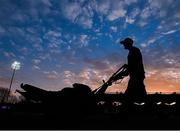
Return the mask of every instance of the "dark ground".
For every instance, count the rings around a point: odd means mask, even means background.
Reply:
[[[180,119],[179,108],[174,107],[160,108],[153,109],[149,107],[140,106],[129,108],[108,108],[100,107],[97,112],[83,114],[80,112],[64,112],[58,113],[54,111],[50,111],[45,113],[37,110],[34,108],[29,108],[29,110],[27,105],[26,110],[22,109],[22,110],[10,108],[4,109],[1,108],[0,117],[0,129],[43,129],[43,130],[48,129],[87,129],[85,130],[92,129],[100,129],[104,130],[109,129],[146,129],[144,130],[153,129],[160,129],[164,130],[169,129],[180,129],[180,125],[179,123]],[[56,108],[55,106],[51,108]],[[36,105],[33,106],[36,107]]]
[[[149,94],[139,99],[139,97],[128,97],[123,94],[106,94],[102,93],[98,94],[92,92],[88,86],[80,84],[73,84],[73,88],[64,88],[63,90],[56,92],[52,92],[46,91],[34,86],[25,84],[24,86],[22,83],[21,88],[27,92],[19,92],[26,97],[26,101],[17,104],[11,105],[0,105],[0,129],[44,129],[42,130],[49,129],[79,129],[77,130],[84,129],[84,130],[93,129],[109,130],[116,129],[142,129],[146,130],[151,129],[159,129],[163,130],[170,129],[180,129],[180,94],[172,93],[174,94]],[[106,85],[103,87],[107,87]]]

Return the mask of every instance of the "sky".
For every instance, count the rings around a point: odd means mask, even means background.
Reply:
[[[98,88],[102,83],[103,78],[106,81],[117,69],[127,62],[128,51],[123,48],[118,42],[127,37],[131,37],[134,41],[134,45],[141,50],[146,74],[145,85],[148,93],[157,92],[175,92],[180,93],[180,35],[180,0],[0,0],[0,86],[8,89],[12,73],[11,64],[15,61],[21,62],[21,69],[16,71],[12,87],[13,91],[20,88],[20,83],[27,83],[41,88],[47,90],[60,90],[65,87],[72,87],[72,83],[82,83],[88,85],[92,89]],[[128,77],[108,88],[107,92],[124,92],[128,81]]]

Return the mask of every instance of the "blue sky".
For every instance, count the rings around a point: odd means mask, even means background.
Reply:
[[[22,63],[21,69],[16,72],[15,80],[13,84],[13,90],[19,88],[20,83],[28,83],[49,90],[59,90],[76,82],[83,83],[89,85],[92,89],[96,88],[102,84],[102,79],[107,80],[109,76],[127,61],[126,57],[128,53],[122,46],[118,44],[119,40],[129,37],[133,38],[137,47],[141,49],[143,55],[146,74],[146,88],[148,92],[160,91],[165,92],[180,92],[180,41],[179,37],[180,29],[180,0],[0,0],[0,85],[8,88],[12,72],[10,68],[12,62],[16,60]],[[128,79],[127,77],[121,84],[114,84],[108,91],[125,91]]]

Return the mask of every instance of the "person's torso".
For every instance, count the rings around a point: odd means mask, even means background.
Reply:
[[[133,48],[129,51],[128,58],[128,68],[130,76],[131,77],[138,77],[143,78],[145,77],[145,73],[143,64],[142,57],[141,53],[139,49],[135,47],[131,47]]]

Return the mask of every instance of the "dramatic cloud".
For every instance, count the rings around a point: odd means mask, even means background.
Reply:
[[[11,73],[10,65],[15,60],[20,61],[23,66],[17,73],[16,79],[13,87],[16,88],[23,82],[36,85],[46,89],[61,89],[65,86],[71,86],[73,82],[78,82],[90,85],[94,89],[102,84],[102,79],[107,80],[110,75],[123,64],[127,62],[128,51],[124,50],[119,41],[127,37],[132,37],[134,40],[134,45],[140,48],[142,52],[147,77],[146,84],[148,91],[180,91],[179,75],[180,59],[180,42],[179,38],[180,28],[180,0],[147,0],[143,1],[133,0],[48,0],[26,0],[22,1],[16,0],[2,0],[0,6],[0,77],[1,75],[0,83],[6,87],[10,84],[7,81]],[[126,89],[128,77],[119,84],[115,84],[107,90],[111,92],[116,91],[123,91]]]
[[[174,33],[180,29],[176,30],[171,30],[167,32],[162,33],[162,35],[168,35]]]

